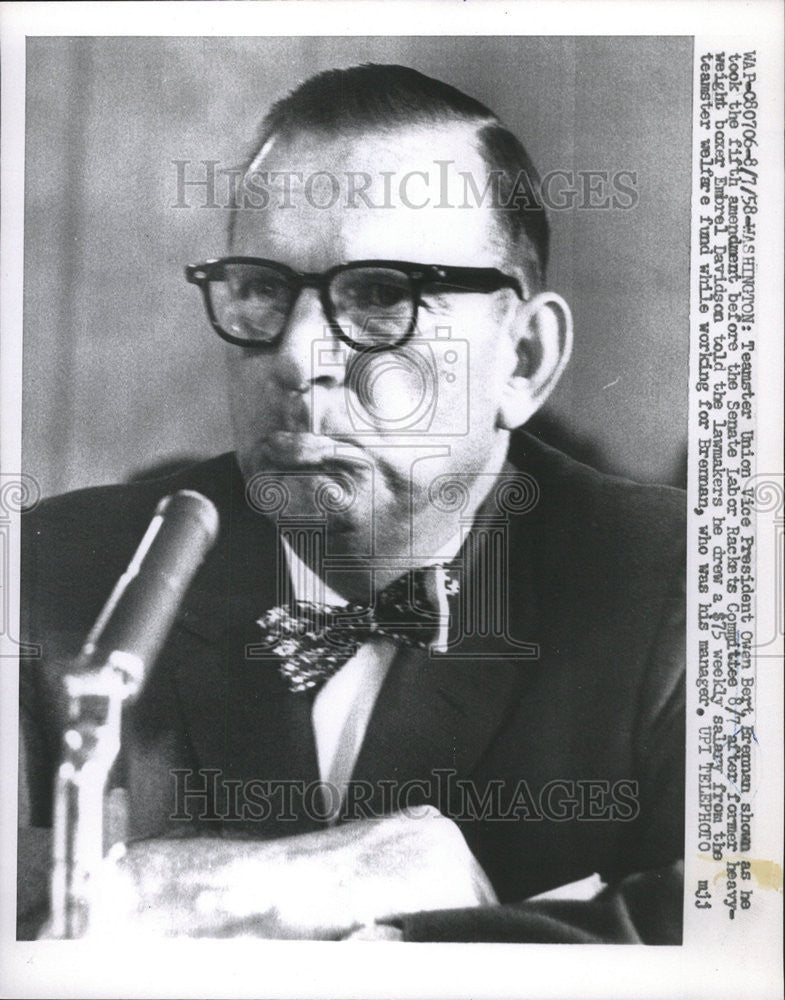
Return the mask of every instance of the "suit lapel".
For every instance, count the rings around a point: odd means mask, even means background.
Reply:
[[[450,769],[461,776],[470,773],[495,733],[517,689],[519,669],[515,661],[487,659],[452,661],[448,655],[430,661],[427,652],[403,647],[392,666],[373,711],[352,779],[352,783],[365,784],[371,791],[370,799],[365,795],[375,814],[400,808],[411,802],[398,799],[405,794],[403,786],[412,781],[431,783],[424,793],[425,802],[439,800],[437,772]],[[397,791],[392,800],[385,797],[383,782],[394,781]],[[424,797],[418,794],[412,802]]]
[[[221,515],[222,529],[218,544],[189,593],[169,649],[187,734],[200,767],[219,768],[223,777],[233,780],[286,781],[294,779],[307,782],[317,780],[318,770],[310,717],[310,700],[291,697],[273,661],[257,657],[260,632],[255,622],[262,612],[280,602],[277,573],[282,555],[274,524],[251,510],[242,495],[233,498]]]

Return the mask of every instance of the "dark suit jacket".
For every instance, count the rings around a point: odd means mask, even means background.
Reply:
[[[371,814],[390,807],[382,789],[386,781],[406,788],[408,805],[427,800],[455,819],[498,893],[500,906],[410,915],[402,922],[408,939],[676,943],[681,940],[684,746],[684,497],[679,491],[608,478],[524,436],[522,466],[538,485],[536,507],[507,521],[507,630],[515,641],[537,644],[537,657],[510,656],[509,639],[478,630],[454,653],[430,659],[421,650],[401,649],[380,692],[354,772],[361,807]],[[249,509],[234,456],[225,455],[163,480],[90,489],[45,501],[23,518],[23,639],[41,646],[42,656],[22,663],[21,705],[27,775],[23,782],[28,825],[45,828],[51,821],[52,780],[64,721],[62,665],[77,650],[141,537],[159,498],[181,487],[199,490],[216,502],[222,520],[219,541],[194,581],[174,629],[140,699],[125,720],[121,777],[130,792],[133,837],[160,835],[184,822],[169,818],[178,808],[172,769],[192,769],[187,788],[203,788],[203,769],[219,771],[219,795],[207,810],[198,795],[188,801],[195,828],[268,837],[304,832],[320,825],[295,801],[293,819],[232,815],[220,794],[223,780],[317,782],[318,770],[306,699],[287,693],[274,664],[245,657],[246,646],[259,640],[255,619],[276,602],[277,533],[272,522]],[[30,929],[41,912],[33,877],[47,872],[33,832],[21,837],[22,906]],[[610,887],[592,902],[526,901],[529,897],[590,875],[598,871]]]

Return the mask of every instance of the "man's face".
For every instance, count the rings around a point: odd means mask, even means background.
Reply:
[[[227,345],[230,402],[237,453],[246,482],[259,474],[275,473],[291,494],[286,516],[311,515],[320,509],[325,487],[338,494],[348,489],[354,498],[330,523],[336,548],[366,548],[371,522],[379,543],[399,544],[413,518],[438,537],[441,516],[428,497],[432,482],[447,473],[476,474],[497,469],[506,448],[506,434],[497,428],[497,409],[503,384],[516,364],[513,340],[503,329],[512,308],[510,291],[492,293],[425,291],[414,336],[407,346],[384,353],[358,354],[330,333],[316,289],[306,288],[300,292],[279,345],[269,352]],[[349,139],[305,133],[270,141],[252,169],[267,174],[268,206],[239,210],[230,254],[272,259],[300,272],[322,272],[338,264],[357,260],[380,259],[455,266],[502,267],[502,246],[490,206],[468,196],[460,171],[469,172],[481,192],[488,174],[468,126],[457,125],[425,130],[415,127]],[[271,181],[275,172],[288,175],[295,170],[304,179]],[[447,185],[443,181],[437,161],[450,161]]]

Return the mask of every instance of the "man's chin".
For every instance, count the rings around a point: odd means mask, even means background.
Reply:
[[[245,483],[247,500],[256,511],[272,516],[279,516],[292,521],[329,518],[330,532],[346,532],[361,529],[368,523],[370,510],[373,505],[373,463],[368,459],[347,461],[335,456],[324,456],[320,461],[312,463],[302,460],[294,462],[282,461],[280,456],[272,458],[266,450],[252,455],[239,456],[239,462]]]

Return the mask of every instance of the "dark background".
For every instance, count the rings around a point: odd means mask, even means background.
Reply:
[[[226,211],[200,208],[204,195],[197,190],[190,208],[177,208],[176,160],[195,161],[188,175],[198,176],[203,159],[238,164],[269,103],[319,69],[370,61],[400,62],[442,79],[487,103],[524,142],[540,171],[636,171],[639,203],[629,211],[581,207],[551,213],[553,248],[549,284],[572,304],[577,330],[573,363],[536,427],[543,436],[602,469],[648,481],[681,483],[686,449],[689,246],[691,39],[683,38],[362,37],[340,38],[36,38],[27,40],[27,101],[23,461],[45,494],[126,478],[161,462],[214,454],[230,447],[220,342],[207,325],[198,293],[183,279],[183,264],[222,254]]]

